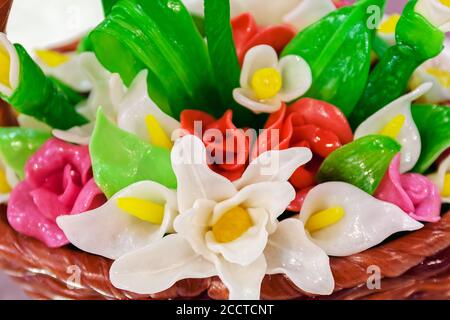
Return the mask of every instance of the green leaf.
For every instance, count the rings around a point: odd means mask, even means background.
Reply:
[[[159,183],[169,188],[176,188],[177,184],[176,179],[171,165],[170,152],[166,149],[153,146],[143,141],[137,137],[118,128],[108,120],[100,108],[97,117],[96,126],[91,140],[90,147],[94,177],[96,182],[102,191],[109,197],[128,186],[137,182],[149,180]]]
[[[397,25],[396,32],[396,45],[390,47],[386,51],[370,74],[365,90],[358,104],[350,118],[350,122],[353,128],[356,128],[366,119],[379,110],[404,94],[411,76],[416,69],[426,61],[436,56],[442,51],[445,38],[445,34],[429,22],[422,16],[414,11],[417,0],[413,0],[407,4]]]
[[[25,177],[24,169],[25,165],[28,160],[51,136],[49,133],[43,132],[37,130],[15,127],[0,127],[0,155],[5,164],[13,169],[21,180]]]
[[[394,140],[386,136],[376,135],[370,135],[361,138],[334,151],[323,163],[320,169],[317,177],[319,182],[336,181],[342,181],[354,185],[372,195],[376,190],[388,169],[391,162],[395,156],[401,151],[401,146]]]
[[[232,95],[233,89],[240,87],[239,80],[241,71],[234,43],[230,19],[230,5],[229,0],[205,0],[205,29],[210,57],[212,64],[215,77],[216,85],[220,94],[223,107],[232,109],[234,113],[237,125],[242,127],[254,124],[255,120],[255,115],[249,110],[236,103]]]
[[[368,21],[372,12],[368,9],[373,6],[383,9],[385,4],[385,0],[363,0],[350,7],[345,7],[333,12],[301,32],[292,41],[283,51],[282,55],[298,55],[304,58],[310,65],[313,75],[313,83],[306,96],[326,101],[340,108],[346,116],[350,115],[364,90],[370,69],[370,57],[375,28],[370,28]]]
[[[206,44],[197,29],[192,18],[180,0],[121,0],[113,8],[109,15],[90,35],[95,54],[103,65],[110,71],[119,73],[127,86],[143,68],[148,69],[159,82],[155,85],[150,81],[149,93],[152,98],[156,95],[160,97],[168,97],[173,116],[177,119],[183,109],[200,109],[219,117],[226,111],[218,107],[218,94],[214,86],[214,78]]]
[[[46,76],[40,68],[32,59],[21,45],[17,44],[15,46],[20,68],[19,82],[18,86],[10,96],[1,95],[1,98],[7,102],[19,112],[35,118],[45,123],[54,128],[65,130],[73,127],[82,125],[87,123],[86,119],[76,111],[74,101],[80,99],[79,95],[71,90],[70,96],[68,95],[69,89],[54,81],[54,79]]]
[[[112,7],[119,1],[117,0],[102,0],[102,3],[105,16],[109,14],[112,9]]]
[[[450,107],[446,106],[430,105],[412,105],[412,111],[413,117],[420,133],[422,145],[421,155],[414,169],[415,172],[421,173],[425,173],[428,169],[446,149],[450,148]]]

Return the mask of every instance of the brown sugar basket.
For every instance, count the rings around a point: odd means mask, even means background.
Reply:
[[[426,225],[423,229],[403,236],[377,247],[355,255],[343,258],[331,258],[331,264],[336,284],[334,295],[323,297],[315,297],[309,296],[296,287],[289,279],[282,275],[266,276],[262,285],[262,299],[450,299],[450,212],[445,214],[440,222]],[[116,289],[109,281],[109,271],[112,261],[104,258],[80,251],[70,246],[58,249],[49,249],[43,243],[19,234],[10,227],[6,218],[6,206],[0,208],[0,268],[16,281],[30,297],[36,299],[184,299],[200,298],[226,299],[228,295],[227,290],[218,278],[182,280],[164,292],[150,296],[142,296]],[[14,113],[9,106],[2,104],[0,108],[0,126],[16,125]],[[0,0],[0,30],[4,30],[12,0]],[[380,285],[373,289],[366,284],[373,278],[372,266],[379,268],[381,278]],[[78,281],[74,282],[74,269],[77,273]]]

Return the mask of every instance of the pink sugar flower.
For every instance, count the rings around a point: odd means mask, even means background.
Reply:
[[[430,180],[426,177],[419,174],[411,173],[401,175],[399,170],[400,166],[400,155],[397,155],[392,162],[387,173],[381,183],[376,192],[375,197],[381,200],[395,204],[408,214],[413,218],[419,221],[430,222],[436,222],[440,221],[441,202],[440,194],[437,186]]]
[[[68,215],[81,213],[96,208],[105,202],[105,197],[93,180],[92,175],[91,161],[87,146],[76,146],[57,139],[50,139],[28,161],[25,168],[26,178],[12,191],[8,206],[7,215],[10,225],[17,231],[25,235],[33,237],[43,242],[50,248],[60,247],[69,243],[63,232],[56,224],[56,217],[63,215]]]

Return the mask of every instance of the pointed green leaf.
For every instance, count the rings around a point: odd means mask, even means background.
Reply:
[[[0,156],[6,165],[13,169],[20,179],[23,179],[25,175],[24,170],[25,165],[28,160],[51,136],[49,133],[43,132],[37,130],[15,127],[0,127]]]
[[[165,149],[153,146],[143,141],[137,137],[118,128],[107,119],[102,110],[99,110],[95,129],[90,144],[90,150],[95,181],[108,198],[119,191],[136,182],[150,180],[161,184],[170,188],[176,188],[176,179],[171,165],[170,152]]]
[[[450,148],[450,107],[446,106],[430,105],[412,105],[412,112],[414,120],[420,132],[422,147],[421,155],[414,169],[415,172],[424,173],[437,159],[446,149]]]
[[[323,163],[320,169],[317,177],[319,182],[336,181],[342,181],[354,185],[372,195],[376,190],[388,169],[391,162],[397,153],[401,151],[401,146],[394,140],[386,136],[376,135],[370,135],[361,138],[334,151]]]

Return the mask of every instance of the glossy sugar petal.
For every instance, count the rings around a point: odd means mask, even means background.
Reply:
[[[312,82],[312,72],[310,67],[306,61],[299,56],[293,55],[289,55],[282,58],[279,63],[279,67],[282,75],[283,81],[283,87],[279,94],[282,101],[289,102],[299,98],[307,92],[311,86]]]
[[[420,229],[423,225],[411,218],[396,205],[378,200],[350,184],[339,182],[328,182],[317,186],[308,193],[300,213],[300,219],[305,225],[312,214],[326,209],[339,206],[344,209],[345,215],[339,222],[326,228],[309,235],[311,240],[331,256],[347,256],[361,252],[377,245],[391,235],[403,231],[412,231]]]
[[[440,163],[438,170],[436,173],[430,175],[429,177],[437,186],[440,192],[442,192],[444,187],[445,177],[449,172],[450,174],[450,156]],[[442,197],[442,201],[445,203],[450,203],[450,197],[446,196],[447,197]]]
[[[291,11],[283,17],[283,21],[290,24],[295,27],[299,31],[301,31],[317,21],[321,19],[331,12],[337,9],[336,8],[332,0],[301,0],[299,5],[295,9]]]

